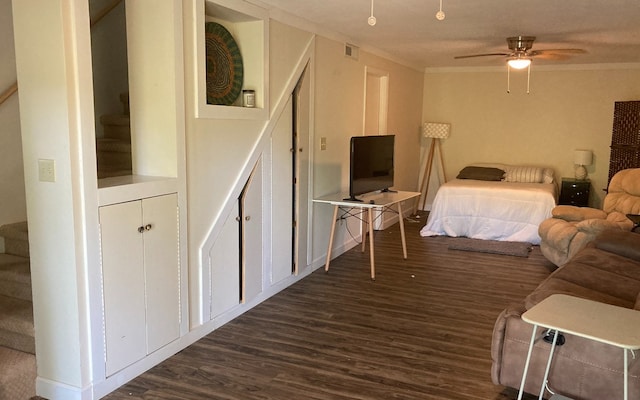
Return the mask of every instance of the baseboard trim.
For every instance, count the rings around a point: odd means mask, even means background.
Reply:
[[[80,388],[59,382],[37,377],[36,380],[36,394],[47,399],[84,400],[94,400],[93,386],[91,385],[84,388]]]

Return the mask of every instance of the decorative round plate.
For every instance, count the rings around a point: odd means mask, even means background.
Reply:
[[[240,94],[242,89],[243,79],[243,66],[242,57],[237,44],[228,30],[218,23],[208,21],[205,25],[206,51],[206,70],[207,104],[228,105],[233,104]]]

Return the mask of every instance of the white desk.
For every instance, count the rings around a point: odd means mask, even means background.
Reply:
[[[624,350],[624,400],[628,399],[628,350],[640,350],[640,311],[611,305],[571,296],[559,294],[555,294],[548,297],[523,314],[522,319],[527,322],[533,324],[533,331],[518,396],[518,400],[522,398],[523,391],[538,325],[555,331],[553,338],[557,338],[559,331],[619,347]],[[539,395],[540,400],[543,396],[556,343],[556,339],[553,341]]]
[[[345,193],[338,193],[318,198],[313,200],[314,202],[330,204],[334,206],[334,210],[325,266],[325,271],[329,270],[336,222],[338,218],[338,210],[343,209],[346,215],[354,215],[350,212],[355,208],[360,209],[360,215],[366,212],[367,216],[366,220],[362,217],[363,224],[368,224],[370,251],[371,279],[375,281],[375,271],[373,229],[373,209],[378,209],[382,212],[392,210],[391,206],[396,205],[399,219],[404,260],[407,258],[406,243],[401,203],[404,201],[420,196],[420,192],[413,192],[399,191],[397,192],[376,192],[358,197],[362,200],[361,202],[348,200],[349,195]],[[364,252],[365,248],[365,230],[363,229],[362,251]]]

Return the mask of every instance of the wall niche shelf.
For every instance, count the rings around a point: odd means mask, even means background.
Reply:
[[[196,118],[234,119],[244,119],[267,120],[269,112],[269,97],[267,80],[268,74],[268,14],[266,10],[248,3],[229,0],[203,0],[195,2],[196,57],[195,72]],[[243,107],[242,102],[242,92],[232,105],[215,105],[207,103],[206,56],[205,22],[215,22],[226,28],[233,37],[241,53],[244,69],[242,90],[255,90],[255,107]]]

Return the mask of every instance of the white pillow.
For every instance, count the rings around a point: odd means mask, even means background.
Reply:
[[[534,183],[541,183],[545,181],[545,173],[544,168],[537,167],[523,166],[516,167],[512,167],[507,169],[504,180],[507,182]]]

